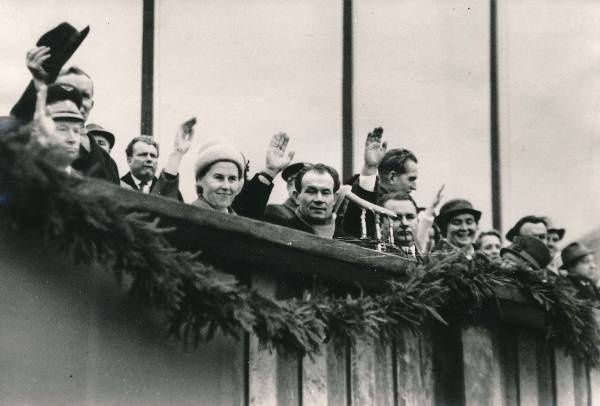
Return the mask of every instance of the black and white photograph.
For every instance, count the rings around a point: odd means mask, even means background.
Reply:
[[[600,2],[589,0],[225,0],[1,0],[0,91],[0,405],[403,406],[600,406]]]

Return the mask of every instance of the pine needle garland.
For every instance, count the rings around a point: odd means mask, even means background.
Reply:
[[[419,265],[407,262],[407,278],[389,281],[387,288],[377,294],[337,296],[322,291],[307,293],[300,299],[274,300],[233,281],[222,281],[213,267],[198,260],[199,255],[175,249],[164,236],[172,230],[160,227],[159,220],[146,213],[126,213],[117,202],[102,193],[88,191],[85,180],[72,177],[58,170],[45,160],[47,150],[31,147],[28,131],[24,130],[0,135],[0,227],[4,232],[33,234],[48,248],[68,255],[74,262],[85,265],[98,264],[120,281],[127,275],[132,281],[130,293],[143,304],[166,315],[169,333],[191,346],[212,338],[217,332],[239,339],[243,332],[254,334],[262,346],[296,356],[317,354],[322,343],[330,341],[354,345],[358,339],[366,337],[378,338],[387,345],[408,329],[419,335],[428,319],[446,324],[445,318],[473,324],[482,317],[485,304],[497,301],[496,288],[508,286],[520,289],[545,313],[546,337],[593,367],[600,364],[599,344],[600,332],[593,313],[596,302],[581,299],[552,283],[543,282],[532,270],[504,264],[497,264],[478,256],[471,260],[459,254],[444,256]]]

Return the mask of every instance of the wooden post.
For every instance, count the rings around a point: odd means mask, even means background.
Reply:
[[[494,229],[501,231],[502,227],[501,185],[500,139],[499,120],[498,93],[498,73],[497,50],[497,9],[496,0],[490,0],[490,141],[491,163],[492,216],[492,220]]]
[[[154,89],[153,85],[154,65],[154,45],[155,5],[154,0],[143,0],[142,47],[142,70],[141,89],[142,93],[141,98],[141,134],[153,136],[153,93]]]
[[[392,405],[394,400],[394,384],[391,347],[383,347],[377,339],[365,338],[357,342],[356,346],[352,349],[351,372],[351,395],[352,405],[378,406],[382,405]]]
[[[554,352],[555,366],[556,373],[555,377],[557,405],[571,406],[575,406],[573,370],[573,363],[572,358],[566,355],[562,349],[556,348]]]
[[[343,0],[343,56],[342,79],[342,178],[347,179],[351,177],[353,173],[353,23],[352,0]]]
[[[300,389],[298,379],[298,370],[299,364],[297,359],[279,354],[275,351],[270,351],[259,347],[258,340],[253,334],[250,339],[249,370],[249,405],[262,406],[291,405],[300,405]],[[277,281],[271,278],[252,275],[252,286],[264,295],[274,298],[277,292]]]
[[[518,344],[517,342],[518,352],[519,380],[519,393],[520,405],[538,405],[539,401],[538,390],[538,383],[536,351],[536,340],[534,335],[528,331],[520,331],[518,334]]]
[[[433,363],[433,352],[431,330],[427,327],[423,333],[423,337],[418,337],[409,331],[405,331],[402,338],[397,341],[396,354],[397,404],[400,406],[410,406],[414,405],[431,406],[435,405],[434,390]]]
[[[485,327],[478,326],[463,329],[462,333],[465,391],[465,404],[468,406],[482,406],[486,405],[493,406],[502,406],[503,402],[503,389],[500,362],[494,350],[494,344],[491,330]]]
[[[322,346],[322,353],[314,356],[312,360],[307,357],[303,360],[302,399],[302,404],[307,405],[347,405],[346,370],[345,353],[344,349],[335,349],[333,342]]]

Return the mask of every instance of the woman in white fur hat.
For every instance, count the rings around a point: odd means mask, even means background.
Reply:
[[[195,166],[195,174],[198,199],[191,204],[195,206],[232,214],[241,214],[249,217],[262,218],[269,197],[273,186],[273,178],[289,164],[293,157],[294,153],[284,154],[290,138],[284,133],[279,133],[274,135],[271,141],[266,160],[266,168],[257,174],[248,182],[244,182],[247,163],[245,157],[231,142],[224,140],[217,140],[206,143],[200,147]]]

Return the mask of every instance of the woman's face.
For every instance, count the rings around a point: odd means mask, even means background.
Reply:
[[[202,198],[217,210],[224,210],[230,207],[234,199],[240,191],[241,185],[238,168],[234,163],[226,161],[220,161],[211,165],[211,166],[204,176],[196,180],[196,184],[202,188]]]
[[[572,269],[573,274],[580,278],[586,279],[592,281],[598,280],[598,276],[596,272],[596,268],[593,254],[589,254],[576,262]]]
[[[447,225],[446,233],[446,237],[450,243],[459,248],[464,248],[472,244],[473,244],[474,238],[477,228],[477,223],[474,216],[468,213],[464,213],[453,217]]]
[[[496,259],[500,257],[501,243],[500,239],[494,235],[484,235],[480,240],[480,251],[484,253],[489,257],[493,259]]]

